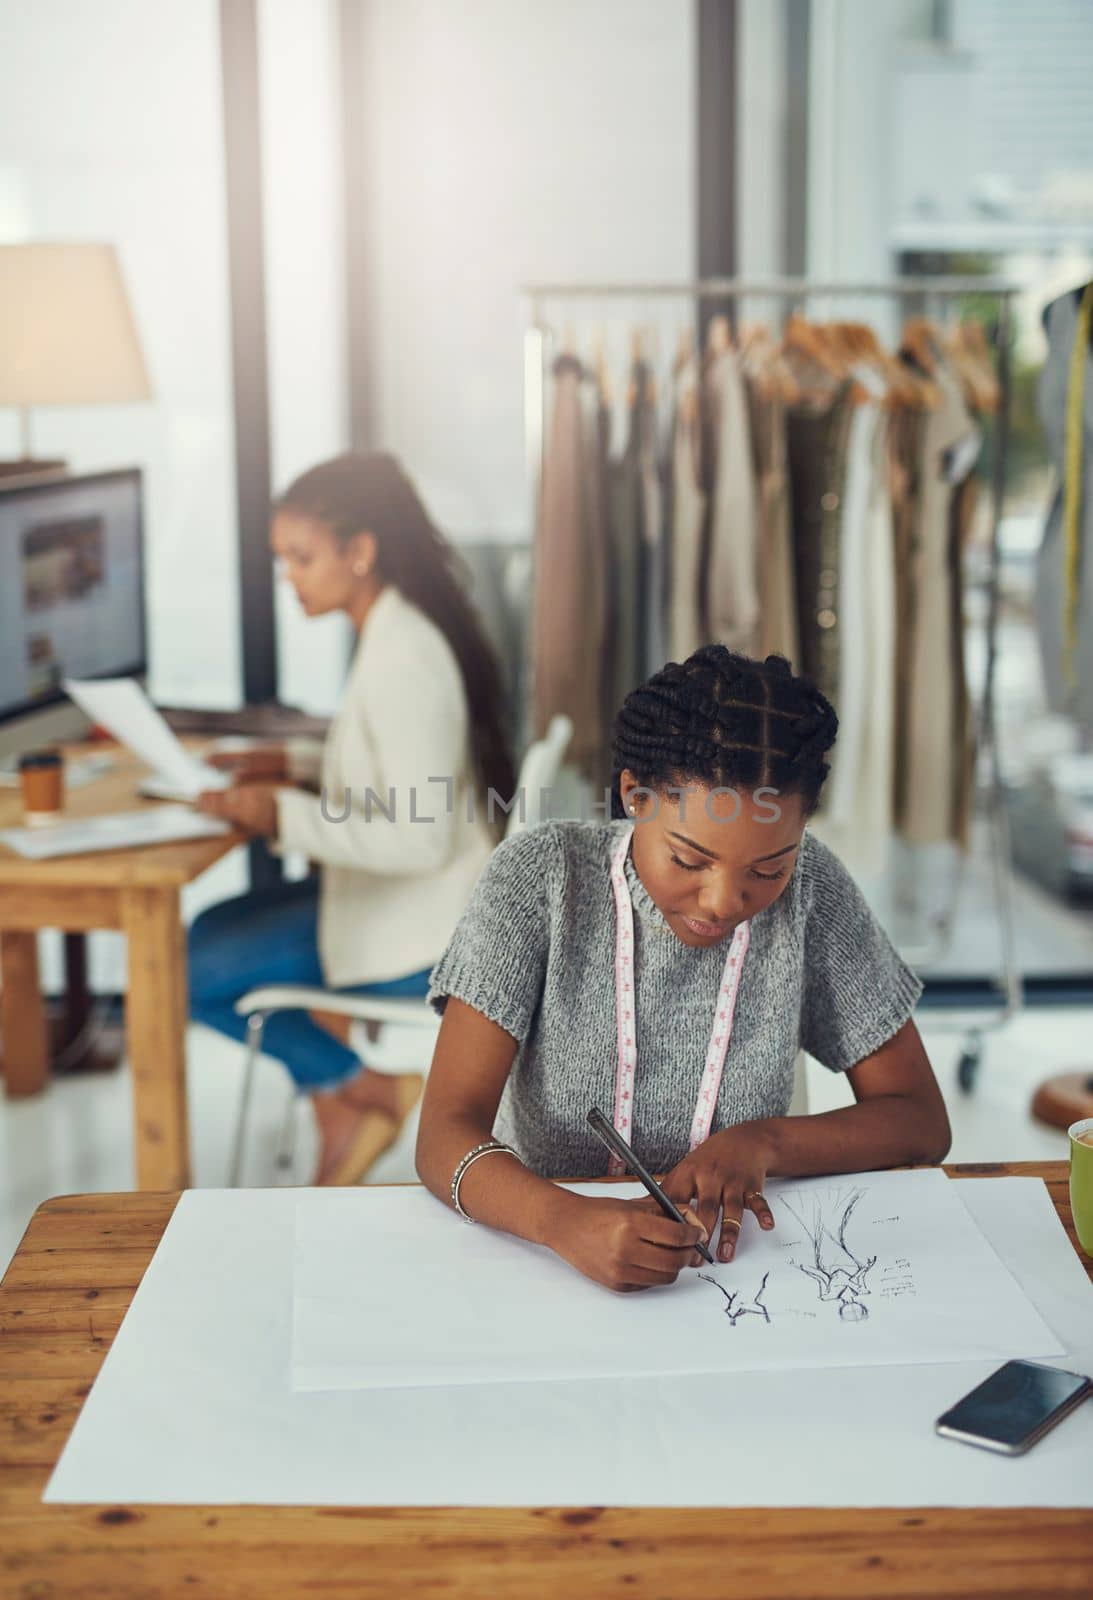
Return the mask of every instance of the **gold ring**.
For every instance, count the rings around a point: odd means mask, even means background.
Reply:
[[[754,1198],[757,1198],[765,1201],[765,1197],[762,1191],[752,1191],[745,1194],[744,1199],[745,1203]]]
[[[742,1225],[740,1221],[736,1219],[725,1217],[723,1220],[722,1226],[731,1226],[739,1230]]]

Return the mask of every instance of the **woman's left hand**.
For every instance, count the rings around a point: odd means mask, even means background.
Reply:
[[[218,817],[255,836],[275,837],[278,830],[278,819],[276,797],[279,786],[259,783],[248,783],[223,790],[202,791],[195,802],[197,809],[210,815]]]
[[[770,1138],[761,1125],[749,1122],[715,1133],[685,1158],[661,1181],[664,1192],[678,1206],[691,1206],[712,1240],[721,1219],[721,1236],[717,1257],[725,1263],[733,1259],[745,1209],[753,1212],[764,1231],[774,1228],[774,1220],[762,1189],[772,1158]],[[696,1253],[691,1263],[698,1266],[700,1259]]]

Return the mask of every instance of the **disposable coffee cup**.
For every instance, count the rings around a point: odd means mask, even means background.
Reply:
[[[1093,1257],[1093,1117],[1074,1122],[1068,1129],[1070,1145],[1070,1196],[1072,1215],[1079,1242],[1087,1255]]]
[[[64,799],[64,778],[63,757],[55,750],[41,750],[21,755],[19,762],[25,824],[29,827],[49,826],[57,821],[62,814]]]

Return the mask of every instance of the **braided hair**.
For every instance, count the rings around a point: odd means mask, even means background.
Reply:
[[[795,676],[787,659],[773,654],[761,662],[713,644],[701,647],[683,663],[669,663],[627,696],[615,723],[612,754],[614,816],[624,815],[619,786],[621,772],[628,769],[645,788],[662,791],[673,785],[694,784],[754,791],[759,786],[800,796],[807,816],[815,811],[830,767],[824,758],[835,742],[838,724],[833,707],[807,676]]]

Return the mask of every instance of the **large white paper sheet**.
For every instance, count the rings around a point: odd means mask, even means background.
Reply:
[[[64,689],[92,721],[100,724],[149,765],[157,775],[168,780],[179,796],[194,799],[202,790],[226,787],[231,781],[228,775],[206,764],[186,750],[134,679],[116,678],[91,680],[64,680]]]
[[[933,1366],[751,1373],[747,1375],[292,1394],[289,1380],[295,1191],[203,1191],[184,1193],[47,1488],[47,1501],[87,1503],[395,1505],[649,1504],[711,1506],[1093,1506],[1093,1403],[1083,1407],[1024,1457],[1005,1459],[934,1436],[935,1417],[993,1370],[994,1360]],[[990,1242],[1069,1352],[1051,1364],[1093,1371],[1093,1291],[1039,1179],[964,1180],[957,1192]]]
[[[468,1227],[423,1190],[337,1189],[300,1191],[297,1204],[294,1291],[293,1387],[301,1390],[591,1378],[964,1360],[1005,1356],[1018,1350],[1035,1357],[1059,1355],[1059,1342],[978,1230],[943,1171],[871,1172],[851,1178],[771,1181],[765,1189],[777,1226],[767,1234],[748,1213],[733,1263],[684,1271],[674,1285],[623,1297],[585,1279],[551,1252],[482,1227]],[[627,1185],[615,1197],[642,1198],[642,1188]]]

